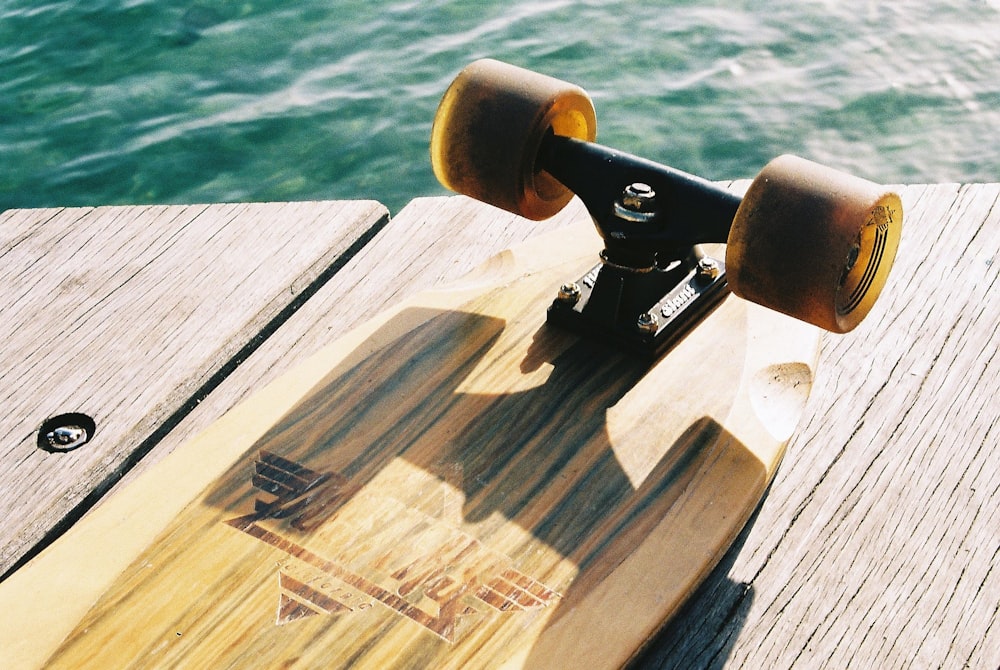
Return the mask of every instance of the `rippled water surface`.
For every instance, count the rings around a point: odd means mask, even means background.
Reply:
[[[414,196],[444,193],[431,174],[427,152],[430,124],[439,98],[457,70],[473,59],[488,55],[578,83],[593,95],[598,112],[601,142],[714,179],[750,177],[772,156],[789,151],[885,182],[998,181],[1000,169],[1000,1],[644,2],[529,0],[479,1],[225,0],[155,0],[81,1],[5,0],[0,5],[0,209],[59,205],[374,198],[397,210]]]

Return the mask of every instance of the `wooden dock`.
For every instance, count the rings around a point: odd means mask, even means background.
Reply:
[[[0,416],[0,573],[6,578],[115,491],[298,360],[406,296],[459,278],[511,244],[587,214],[577,202],[550,222],[530,222],[459,196],[417,199],[392,219],[381,205],[372,201],[15,210],[0,213],[0,268],[7,297],[0,309],[0,391],[5,411]],[[1000,454],[1000,185],[940,184],[900,187],[906,215],[899,257],[881,302],[857,330],[846,336],[825,335],[817,381],[805,417],[757,517],[696,596],[651,644],[638,666],[679,668],[888,667],[1000,667]],[[96,425],[88,444],[67,452],[48,446],[38,429],[49,419],[67,413],[86,414]]]

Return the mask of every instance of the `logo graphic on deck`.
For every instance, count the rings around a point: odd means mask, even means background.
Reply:
[[[312,616],[351,616],[380,604],[415,622],[449,642],[454,642],[491,614],[542,609],[560,597],[558,593],[515,568],[510,558],[486,547],[479,540],[448,523],[409,508],[391,498],[377,500],[381,505],[390,504],[384,528],[371,529],[361,488],[338,472],[317,472],[270,452],[260,452],[254,464],[253,487],[273,497],[269,500],[255,499],[254,512],[227,520],[227,524],[289,555],[278,565],[277,626]],[[354,539],[318,550],[307,545],[311,533],[337,529],[336,537]],[[404,543],[392,540],[394,525],[413,541]],[[374,546],[382,538],[386,546]],[[422,548],[415,556],[413,546]],[[360,504],[346,506],[352,500]]]

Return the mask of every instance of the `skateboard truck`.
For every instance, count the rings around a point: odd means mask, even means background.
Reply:
[[[710,182],[663,165],[595,144],[550,133],[543,141],[537,164],[583,200],[605,244],[599,263],[577,281],[563,286],[548,311],[548,320],[556,325],[611,341],[635,353],[655,357],[668,348],[728,294],[724,260],[707,255],[699,245],[703,243],[725,243],[741,198]]]
[[[791,155],[778,156],[761,170],[742,198],[708,181],[595,143],[596,116],[591,98],[578,86],[494,60],[484,59],[464,67],[443,96],[432,127],[430,155],[435,174],[447,188],[536,221],[555,215],[577,194],[586,205],[605,243],[600,263],[574,283],[565,285],[547,313],[549,320],[655,358],[730,291],[740,297],[833,332],[845,333],[857,326],[874,305],[887,279],[900,239],[903,209],[898,195],[885,187]],[[725,260],[705,256],[699,244],[725,243]]]

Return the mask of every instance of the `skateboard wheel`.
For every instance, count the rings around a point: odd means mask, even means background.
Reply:
[[[872,308],[887,278],[898,247],[902,222],[902,208],[899,196],[878,185],[795,156],[785,155],[770,162],[751,184],[738,209],[729,234],[726,258],[729,285],[737,295],[833,332],[844,333],[854,328]]]
[[[536,220],[548,218],[564,207],[573,196],[572,192],[536,164],[543,139],[550,130],[557,135],[592,141],[596,138],[596,116],[591,99],[583,89],[563,81],[491,59],[483,59],[470,64],[456,78],[444,95],[434,120],[431,138],[431,158],[435,176],[448,188],[519,215]]]

